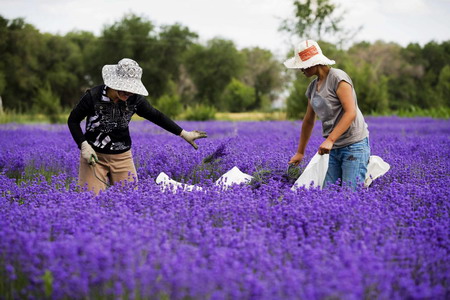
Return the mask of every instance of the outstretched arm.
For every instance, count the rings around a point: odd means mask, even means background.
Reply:
[[[304,156],[305,150],[313,129],[315,123],[316,115],[314,111],[311,106],[309,99],[308,100],[308,104],[307,109],[305,115],[303,119],[301,131],[298,148],[296,154],[290,159],[289,164],[298,165],[302,160]]]
[[[181,135],[182,128],[172,120],[164,114],[155,108],[142,96],[137,96],[141,98],[139,98],[137,104],[137,109],[136,114],[150,121],[164,129],[176,135]]]
[[[198,148],[197,143],[196,145],[195,140],[202,138],[206,138],[207,136],[206,132],[194,130],[195,131],[187,131],[182,129],[181,127],[168,117],[148,103],[145,98],[141,98],[138,105],[138,109],[137,114],[143,117],[159,126],[168,131],[172,133],[180,136],[197,150]]]

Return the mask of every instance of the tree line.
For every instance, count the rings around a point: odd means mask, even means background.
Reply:
[[[258,48],[238,49],[232,40],[215,38],[201,44],[198,35],[187,27],[177,24],[156,27],[149,19],[132,14],[125,14],[121,20],[104,27],[99,37],[87,31],[75,31],[62,35],[42,33],[22,18],[9,20],[0,16],[0,94],[4,110],[23,112],[39,112],[56,115],[74,106],[87,88],[102,83],[101,70],[104,64],[115,64],[124,57],[135,59],[144,70],[142,80],[149,93],[149,101],[172,118],[189,109],[238,112],[270,109],[272,103],[287,91],[286,110],[290,118],[299,118],[305,109],[307,101],[304,94],[309,81],[300,73],[286,70],[282,64],[283,58],[277,58],[270,50]],[[412,107],[427,109],[431,108],[450,107],[450,41],[439,43],[430,41],[427,45],[411,44],[406,47],[393,43],[380,42],[354,44],[347,49],[342,49],[339,45],[320,41],[324,53],[337,62],[336,67],[344,69],[352,78],[358,94],[358,103],[365,114],[385,112]],[[286,58],[294,54],[286,53]]]
[[[133,14],[127,14],[119,21],[105,27],[99,37],[84,31],[70,32],[63,36],[40,32],[32,25],[26,23],[22,18],[8,20],[0,16],[0,51],[2,58],[0,64],[0,92],[4,108],[24,112],[35,110],[46,111],[50,113],[74,106],[85,90],[92,86],[102,83],[101,70],[105,64],[116,64],[120,59],[127,57],[136,60],[143,69],[143,82],[149,92],[149,101],[173,117],[184,108],[198,106],[210,107],[217,110],[234,112],[259,109],[269,106],[283,86],[282,67],[279,62],[269,50],[258,48],[238,49],[232,41],[218,38],[212,39],[203,44],[198,42],[198,35],[180,24],[166,25],[157,28],[151,21]]]
[[[347,50],[338,49],[332,44],[321,42],[321,48],[325,54],[336,61],[335,67],[345,70],[351,77],[357,93],[359,106],[365,114],[384,114],[394,111],[416,109],[450,109],[450,40],[441,43],[430,42],[423,46],[414,43],[402,48],[398,44],[379,41],[374,43],[363,42],[354,44]],[[288,114],[292,111],[294,115],[301,111],[306,110],[307,100],[304,94],[309,82],[302,74],[297,74],[297,79],[293,83],[287,100]]]

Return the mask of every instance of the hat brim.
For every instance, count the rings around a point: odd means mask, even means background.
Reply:
[[[316,65],[331,65],[335,64],[335,61],[328,58],[322,54],[318,54],[311,58],[307,61],[302,61],[296,57],[293,57],[285,61],[284,64],[287,68],[294,69],[304,69],[309,68]]]
[[[124,91],[145,96],[148,96],[148,92],[143,84],[140,79],[134,78],[129,78],[125,79],[117,76],[115,72],[117,65],[105,65],[102,69],[102,75],[104,84],[110,88],[117,90]]]

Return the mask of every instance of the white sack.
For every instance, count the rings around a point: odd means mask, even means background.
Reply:
[[[253,178],[251,175],[244,173],[241,171],[235,165],[233,168],[224,174],[216,181],[216,185],[219,185],[226,189],[227,188],[233,184],[249,183]]]
[[[369,161],[368,168],[364,184],[365,187],[369,187],[373,180],[383,175],[390,169],[390,165],[384,161],[381,157],[373,155],[374,156],[370,156]]]
[[[198,186],[190,185],[178,182],[172,179],[166,174],[163,172],[161,172],[156,179],[156,183],[161,186],[161,188],[163,191],[167,189],[171,189],[174,193],[178,190],[176,189],[181,189],[185,191],[200,190],[202,190],[202,188]]]
[[[316,153],[306,167],[304,171],[294,184],[290,190],[294,190],[302,186],[309,188],[310,186],[314,187],[318,187],[322,188],[328,168],[329,154],[320,155]],[[384,162],[382,158],[378,156],[372,155],[369,159],[365,181],[363,186],[367,187],[377,178],[383,175],[390,169],[390,165],[388,163]],[[311,185],[312,181],[314,183]]]
[[[329,154],[320,155],[316,153],[308,164],[305,169],[301,175],[296,181],[290,190],[294,190],[300,187],[305,186],[306,188],[313,187],[318,187],[322,188],[323,183],[328,169]]]

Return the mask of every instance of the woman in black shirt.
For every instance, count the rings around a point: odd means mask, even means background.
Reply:
[[[81,154],[78,183],[82,186],[86,186],[96,194],[105,189],[108,178],[111,184],[127,180],[137,180],[137,175],[131,152],[131,141],[128,124],[135,113],[174,134],[180,136],[188,142],[197,150],[198,146],[193,142],[197,139],[207,137],[206,132],[196,131],[185,131],[177,124],[161,112],[151,106],[143,96],[147,96],[148,92],[141,81],[142,71],[137,62],[131,59],[124,58],[115,65],[105,65],[102,70],[104,84],[92,88],[87,91],[70,114],[68,121],[68,125],[73,138],[81,150]],[[86,129],[84,134],[79,123],[86,118]]]

